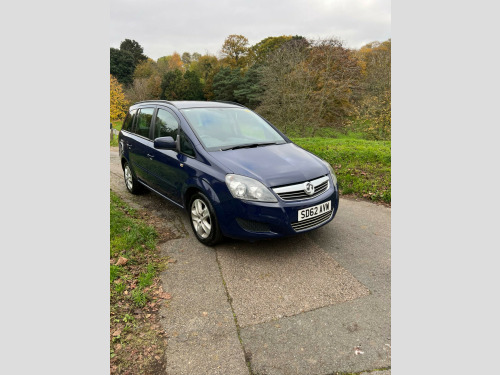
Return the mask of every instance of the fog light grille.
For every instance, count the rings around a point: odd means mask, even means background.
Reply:
[[[237,223],[239,224],[241,228],[247,231],[252,232],[271,232],[271,231],[268,225],[264,223],[237,218],[236,219]]]

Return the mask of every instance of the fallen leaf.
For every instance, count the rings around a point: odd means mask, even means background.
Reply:
[[[121,333],[121,329],[118,329],[114,331],[112,335],[115,336],[119,336]]]
[[[156,354],[154,358],[157,360],[160,360],[160,357],[157,355]]]
[[[170,293],[164,292],[162,293],[161,294],[160,292],[159,297],[163,299],[170,300],[172,297]]]
[[[178,261],[175,259],[170,259],[166,262],[171,263],[175,263]]]
[[[119,257],[119,258],[116,263],[115,265],[121,266],[122,265],[126,264],[128,260],[128,259],[123,257]]]
[[[208,312],[203,312],[203,314],[202,312],[203,316],[207,316],[208,314]]]

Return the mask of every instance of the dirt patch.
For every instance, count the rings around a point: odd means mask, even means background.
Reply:
[[[160,307],[165,308],[171,298],[171,294],[163,290],[160,274],[172,260],[162,255],[159,245],[176,237],[160,217],[144,210],[133,209],[123,201],[112,207],[113,215],[111,215],[113,232],[110,265],[111,280],[110,293],[110,374],[144,374],[153,375],[165,373],[166,365],[165,353],[167,344],[166,333],[161,325]],[[144,224],[156,230],[155,242],[136,240],[129,245],[117,246],[115,240],[120,238],[134,236],[138,238],[146,232]],[[117,202],[112,193],[112,203]]]
[[[367,198],[363,198],[353,194],[340,194],[339,198],[346,199],[353,201],[357,201],[368,202],[377,205],[385,206],[386,207],[391,208],[391,203],[389,203],[381,201],[375,201]]]

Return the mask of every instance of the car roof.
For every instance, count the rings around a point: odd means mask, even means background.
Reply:
[[[156,100],[146,100],[148,101],[143,101],[135,103],[132,107],[142,104],[169,104],[179,109],[194,108],[230,108],[245,107],[238,103],[218,101],[178,101]]]

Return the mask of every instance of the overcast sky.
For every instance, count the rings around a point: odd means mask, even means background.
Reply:
[[[310,38],[338,37],[350,48],[358,48],[371,41],[383,41],[391,38],[391,4],[389,0],[243,0],[110,0],[110,47],[119,48],[120,42],[127,38],[135,40],[144,48],[144,54],[154,59],[177,52],[191,52],[218,54],[226,37],[232,33],[247,36],[250,46],[269,36],[292,35],[299,35]]]

